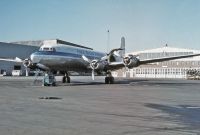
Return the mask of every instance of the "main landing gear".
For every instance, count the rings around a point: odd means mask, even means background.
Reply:
[[[114,77],[112,75],[110,71],[109,70],[106,74],[105,80],[105,84],[114,84]]]
[[[68,73],[65,73],[62,79],[62,83],[70,83],[70,78]]]

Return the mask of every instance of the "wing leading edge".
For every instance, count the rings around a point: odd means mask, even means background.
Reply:
[[[140,65],[145,64],[157,62],[160,62],[172,60],[185,58],[197,56],[200,56],[200,54],[193,54],[189,55],[184,55],[169,57],[165,57],[153,59],[139,60],[139,63]]]
[[[17,57],[15,59],[7,58],[0,58],[0,61],[5,61],[12,62],[23,63],[23,60]]]

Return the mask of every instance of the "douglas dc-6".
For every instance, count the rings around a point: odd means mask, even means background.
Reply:
[[[0,58],[0,60],[7,61],[11,61],[21,63],[27,68],[34,69],[39,69],[46,72],[46,73],[50,74],[54,73],[58,71],[63,74],[62,83],[70,83],[69,72],[73,71],[76,72],[92,72],[92,79],[94,79],[95,72],[99,74],[106,73],[105,82],[107,84],[114,84],[114,78],[110,72],[116,70],[126,67],[127,68],[133,68],[143,64],[166,61],[171,60],[184,58],[196,56],[199,56],[200,54],[196,54],[176,56],[170,57],[165,57],[153,59],[140,60],[137,55],[129,55],[125,56],[125,39],[123,36],[121,39],[121,48],[112,49],[109,53],[104,53],[95,51],[91,48],[73,44],[65,45],[61,44],[51,45],[45,45],[41,46],[39,50],[30,55],[30,58],[23,60],[17,57],[14,59],[10,59]]]

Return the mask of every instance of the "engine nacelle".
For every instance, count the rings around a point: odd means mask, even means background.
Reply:
[[[46,66],[40,63],[33,63],[30,59],[26,59],[23,61],[23,65],[27,68],[34,69],[39,69],[45,71],[49,71],[50,70],[49,67]]]
[[[23,62],[23,65],[27,68],[34,69],[38,68],[37,64],[31,63],[33,62],[29,59],[25,59]]]
[[[100,71],[104,70],[104,69],[106,65],[106,63],[102,61],[94,60],[92,60],[90,64],[90,67],[93,69]]]
[[[137,56],[131,55],[129,55],[125,57],[124,56],[123,61],[125,66],[129,68],[131,68],[139,66],[139,58],[138,60]]]

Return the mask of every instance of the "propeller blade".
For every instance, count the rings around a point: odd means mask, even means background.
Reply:
[[[116,51],[123,50],[122,48],[115,48],[117,49],[113,49],[107,54],[110,55]]]
[[[91,60],[86,57],[87,56],[82,55],[83,60],[89,63],[91,63]]]
[[[114,50],[113,54],[119,57],[121,57],[119,53],[115,51]]]
[[[89,59],[85,56],[83,54],[82,56],[83,60],[89,63],[92,70],[92,80],[94,80],[95,76],[94,78],[95,74],[95,67],[94,67],[91,65],[95,63],[92,63],[95,61],[93,59],[93,61]],[[95,62],[98,62],[100,60],[96,60]]]
[[[92,80],[94,80],[94,68],[92,71]]]

